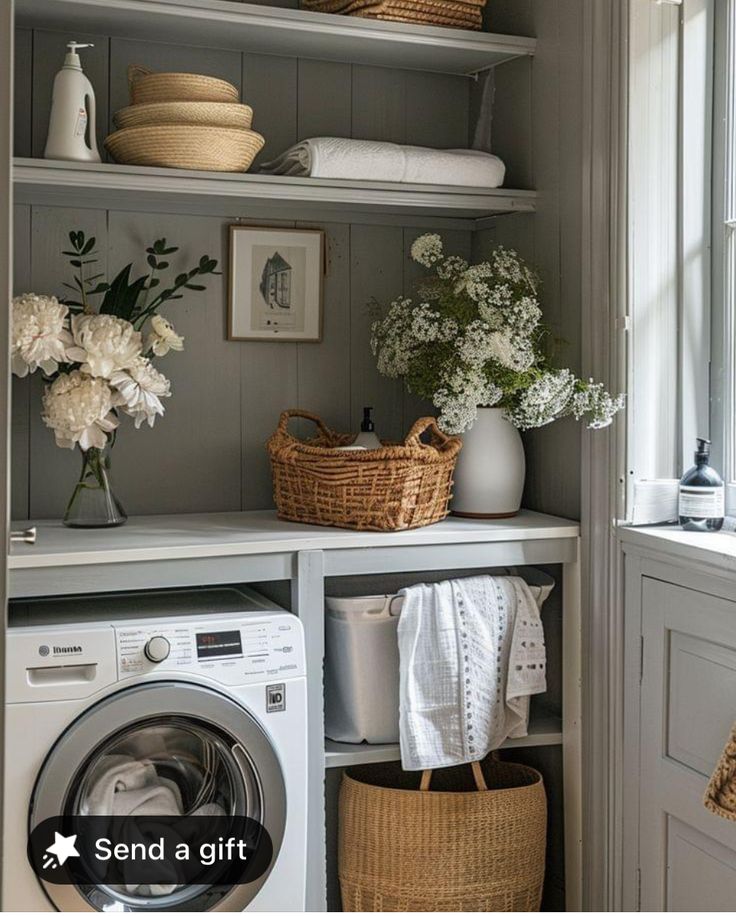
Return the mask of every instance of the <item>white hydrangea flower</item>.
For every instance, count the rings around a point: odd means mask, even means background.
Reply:
[[[54,431],[56,445],[72,449],[78,444],[82,450],[106,447],[108,434],[118,426],[118,421],[111,411],[114,405],[113,393],[105,380],[88,376],[77,370],[61,375],[44,391],[42,418],[45,424]]]
[[[569,411],[569,407],[575,386],[575,378],[568,369],[547,371],[523,392],[517,405],[508,412],[509,420],[520,429],[524,429],[540,427],[552,422]]]
[[[433,266],[436,262],[442,259],[443,253],[443,245],[440,235],[429,233],[416,238],[411,247],[411,256],[414,261],[428,268]]]
[[[407,372],[413,351],[413,342],[409,332],[412,316],[411,306],[413,300],[406,298],[399,298],[392,302],[385,317],[373,323],[371,330],[371,344],[372,352],[377,358],[378,371],[388,377],[399,377]]]
[[[437,275],[443,279],[452,279],[461,275],[468,269],[468,264],[466,260],[459,256],[448,256],[444,261],[437,266]]]
[[[138,357],[127,370],[118,370],[111,375],[110,382],[119,394],[119,402],[127,414],[134,418],[136,429],[146,421],[153,428],[156,416],[164,415],[164,409],[160,399],[171,395],[170,381],[154,367],[146,357]]]
[[[420,343],[430,343],[438,340],[441,333],[441,316],[435,311],[431,307],[428,303],[422,303],[414,309],[411,317],[410,332],[414,339]]]
[[[591,415],[587,426],[591,429],[601,429],[610,425],[615,414],[625,407],[625,395],[614,397],[607,391],[601,383],[597,383],[591,378],[583,387],[575,392],[572,398],[570,412],[579,421],[586,413]]]
[[[470,428],[476,419],[478,406],[493,406],[499,402],[503,396],[502,390],[489,381],[482,371],[464,366],[459,366],[444,379],[444,385],[433,394],[433,403],[440,409],[439,424],[444,431],[450,434],[459,434]]]
[[[142,336],[129,321],[107,314],[75,315],[71,320],[74,345],[68,352],[69,357],[80,364],[83,371],[95,377],[108,378],[117,370],[129,368],[142,353]]]
[[[184,337],[176,333],[172,324],[161,315],[154,315],[151,319],[150,324],[151,330],[146,343],[146,350],[151,350],[155,355],[160,357],[164,356],[170,351],[184,351]]]
[[[11,332],[11,351],[12,371],[16,376],[23,377],[39,368],[49,376],[57,371],[60,363],[67,361],[67,349],[72,343],[72,338],[66,326],[68,308],[52,296],[40,296],[30,292],[12,299]]]

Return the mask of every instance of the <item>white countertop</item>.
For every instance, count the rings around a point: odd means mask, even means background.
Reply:
[[[715,566],[736,572],[736,533],[728,532],[698,532],[684,531],[678,526],[671,526],[619,527],[616,533],[623,544],[646,550],[664,553],[670,557],[687,561],[691,564]]]
[[[13,522],[13,530],[35,525],[38,531],[36,545],[12,543],[8,564],[11,570],[99,563],[117,563],[153,560],[267,554],[299,551],[500,542],[578,537],[580,525],[573,521],[523,510],[513,519],[484,520],[453,518],[424,528],[394,532],[361,532],[281,521],[273,511],[133,517],[123,527],[112,529],[68,529],[58,520]]]

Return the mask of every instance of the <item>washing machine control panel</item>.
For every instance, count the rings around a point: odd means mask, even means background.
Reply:
[[[254,615],[254,619],[216,620],[212,622],[163,622],[159,624],[124,625],[115,627],[119,676],[123,678],[163,672],[196,672],[227,685],[245,684],[253,680],[304,676],[303,642],[300,622],[290,614],[275,614],[267,617]]]

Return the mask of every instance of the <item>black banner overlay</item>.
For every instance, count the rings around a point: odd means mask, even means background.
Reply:
[[[273,845],[267,830],[252,818],[231,816],[70,816],[47,818],[32,830],[28,844],[28,857],[35,874],[46,882],[62,885],[125,887],[128,893],[163,895],[183,886],[228,886],[251,883],[261,877],[270,867],[273,855]]]

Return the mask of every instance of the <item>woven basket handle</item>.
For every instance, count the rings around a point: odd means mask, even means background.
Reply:
[[[127,70],[128,84],[130,88],[139,79],[152,73],[152,69],[141,65],[133,64],[129,64]]]
[[[406,437],[404,443],[406,445],[413,445],[427,448],[428,446],[421,440],[421,436],[428,430],[431,430],[433,435],[440,444],[444,444],[452,440],[438,427],[435,417],[423,417],[416,420]]]
[[[334,436],[333,431],[329,429],[319,416],[307,411],[296,409],[292,409],[281,412],[277,429],[279,433],[285,436],[292,436],[288,431],[289,420],[293,419],[300,418],[312,421],[317,427],[319,431],[325,438],[330,439]]]
[[[488,787],[479,762],[474,760],[470,765],[471,766],[477,791],[487,791]],[[429,791],[433,770],[426,769],[422,771],[420,783],[420,791]]]

